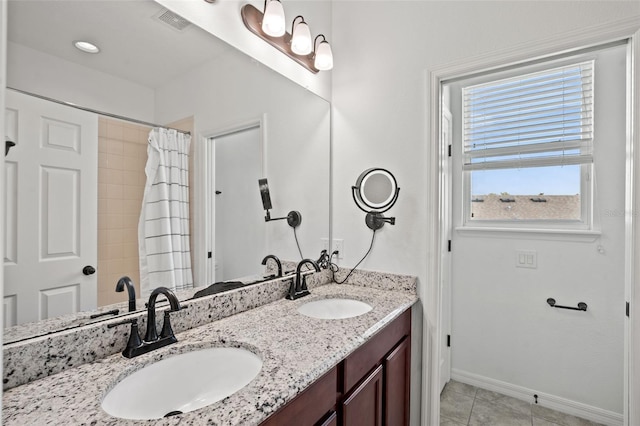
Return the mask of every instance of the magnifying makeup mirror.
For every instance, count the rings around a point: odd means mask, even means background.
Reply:
[[[267,179],[263,178],[258,181],[261,196],[264,210],[266,211],[265,222],[268,222],[274,220],[282,220],[286,219],[289,226],[294,228],[300,225],[302,220],[301,213],[297,211],[290,211],[287,216],[283,217],[275,218],[271,218],[269,210],[273,208],[272,207]]]
[[[361,173],[357,179],[355,186],[352,186],[352,193],[354,201],[359,208],[366,213],[365,223],[370,229],[375,230],[382,228],[386,222],[395,225],[395,217],[386,217],[382,214],[389,210],[394,205],[397,200],[400,188],[398,186],[394,175],[385,169],[379,168],[370,168]]]

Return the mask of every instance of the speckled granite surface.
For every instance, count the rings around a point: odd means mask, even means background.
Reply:
[[[7,389],[121,352],[125,348],[129,329],[128,325],[108,329],[109,324],[121,322],[125,318],[138,318],[139,330],[146,330],[146,310],[125,316],[28,340],[4,345],[3,350],[3,389]],[[292,279],[285,278],[252,285],[222,293],[182,302],[186,309],[171,314],[172,329],[177,333],[284,298]],[[329,281],[329,271],[323,271],[307,278],[308,287],[312,289]],[[161,330],[163,318],[161,311],[167,308],[157,308],[157,329]]]
[[[259,423],[339,362],[379,330],[416,302],[417,298],[413,291],[390,291],[360,286],[328,284],[314,287],[312,295],[295,301],[282,299],[178,334],[178,343],[130,360],[117,354],[5,391],[3,398],[3,425],[41,424],[78,425],[137,425],[146,424],[169,425],[254,425]],[[198,410],[166,419],[143,421],[124,420],[109,416],[99,407],[103,396],[122,378],[152,362],[171,355],[195,349],[220,345],[253,348],[263,359],[263,369],[250,384],[228,398]],[[364,301],[372,305],[373,310],[359,317],[340,320],[323,320],[304,317],[296,311],[297,307],[311,300],[335,296],[346,297]],[[116,332],[121,338],[128,334],[128,328]]]
[[[402,275],[383,272],[379,272],[355,269],[344,284],[353,285],[392,291],[406,291],[416,293],[417,289],[417,277],[408,275]],[[351,270],[347,268],[340,268],[335,274],[335,282],[343,282]]]
[[[85,311],[77,313],[64,315],[49,319],[35,322],[27,323],[5,328],[3,332],[3,340],[4,344],[15,342],[29,338],[47,335],[59,331],[76,328],[111,319],[116,315],[122,316],[128,314],[128,301],[103,306],[91,311]],[[175,293],[179,300],[186,300],[190,298],[198,291],[206,287],[206,286],[186,290],[176,291]],[[136,299],[136,306],[138,311],[144,311],[148,297],[140,297]],[[94,319],[90,318],[92,314],[105,313],[118,309],[118,314],[107,315]],[[251,276],[253,277],[238,278],[239,281],[244,281],[248,282],[262,279],[258,276]],[[265,272],[268,274],[276,272],[276,268],[267,267]],[[272,261],[267,264],[272,267]],[[122,297],[126,299],[126,292]],[[288,269],[295,269],[295,262],[293,268]]]

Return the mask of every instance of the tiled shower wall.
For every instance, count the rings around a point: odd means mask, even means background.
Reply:
[[[138,222],[146,178],[144,172],[147,156],[147,141],[150,127],[104,117],[99,117],[98,187],[98,307],[127,300],[127,292],[115,293],[116,282],[123,276],[129,276],[136,285],[136,294],[140,295],[139,282],[138,245]]]
[[[146,164],[149,127],[115,119],[99,117],[98,190],[98,306],[127,301],[127,292],[115,293],[116,282],[123,276],[129,276],[135,284],[137,296],[140,296],[140,286],[138,251],[138,223],[146,178],[144,170]],[[184,118],[168,126],[193,133],[193,118]],[[193,158],[194,144],[192,140],[189,167],[193,171]],[[190,172],[190,187],[192,177]],[[194,191],[190,191],[191,198]]]

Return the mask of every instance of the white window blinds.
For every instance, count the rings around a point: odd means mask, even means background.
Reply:
[[[474,86],[463,88],[463,102],[464,124],[463,136],[464,170],[519,168],[592,163],[593,123],[593,61],[577,64]]]

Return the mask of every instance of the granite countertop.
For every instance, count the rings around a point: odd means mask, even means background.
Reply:
[[[133,359],[127,359],[118,354],[7,390],[3,397],[3,425],[41,424],[56,425],[140,425],[144,424],[165,425],[257,425],[303,390],[417,301],[415,292],[390,291],[358,286],[329,284],[314,288],[311,295],[295,301],[281,300],[177,334],[179,342]],[[109,416],[100,406],[102,398],[121,379],[148,364],[175,354],[214,346],[245,347],[257,353],[263,360],[262,370],[251,383],[231,396],[201,409],[160,420],[125,420]],[[312,300],[336,296],[361,300],[370,304],[374,310],[358,317],[338,320],[323,320],[306,317],[296,311],[297,307]]]

